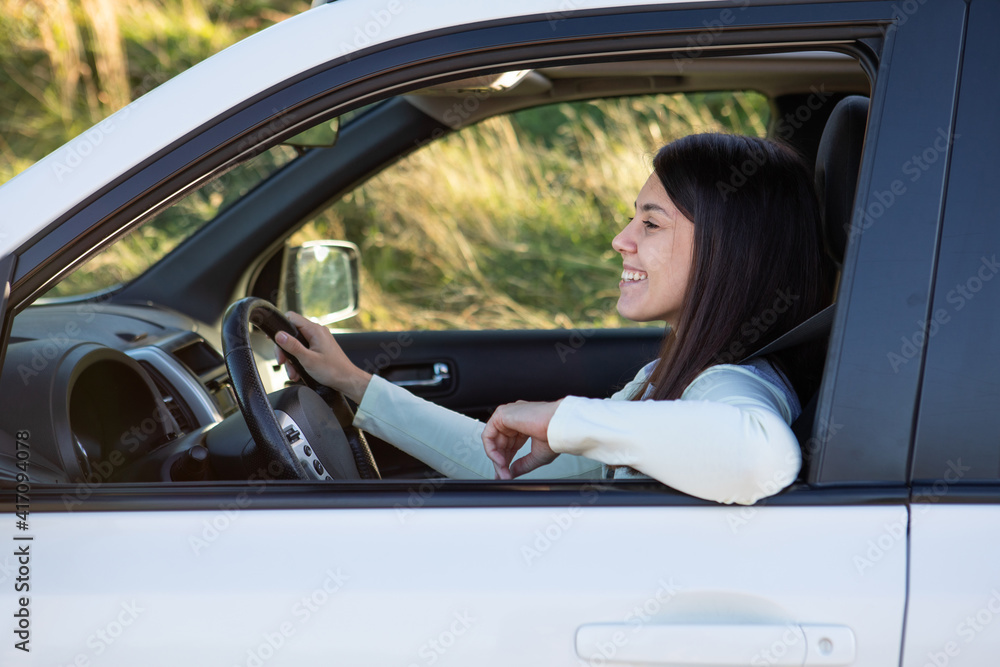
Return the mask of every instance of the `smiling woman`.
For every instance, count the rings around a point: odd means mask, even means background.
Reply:
[[[612,243],[624,262],[617,311],[637,321],[663,320],[669,325],[659,358],[645,366],[628,386],[608,400],[568,397],[555,402],[510,404],[499,407],[485,425],[421,400],[353,364],[327,330],[292,313],[309,346],[283,333],[277,336],[279,362],[294,356],[315,380],[342,392],[360,405],[354,425],[375,434],[451,477],[488,476],[491,470],[502,480],[534,472],[540,477],[649,476],[692,495],[725,503],[751,504],[788,486],[799,471],[801,455],[790,425],[802,411],[799,396],[809,397],[816,388],[823,351],[820,342],[735,363],[722,355],[736,343],[747,344],[746,322],[770,303],[780,289],[798,296],[765,333],[755,332],[758,349],[819,311],[829,300],[831,275],[821,249],[818,206],[807,166],[792,150],[766,140],[731,135],[703,134],[677,139],[660,150],[653,162],[654,170],[636,199],[634,217]],[[738,189],[720,197],[718,188],[732,168],[749,160],[760,166]],[[469,459],[481,439],[486,449]],[[289,368],[293,381],[300,374]]]

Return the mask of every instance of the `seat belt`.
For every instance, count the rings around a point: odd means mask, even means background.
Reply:
[[[828,333],[832,327],[836,304],[834,303],[820,311],[768,344],[746,356],[737,363],[742,364],[754,357],[763,356],[801,344],[818,338]]]

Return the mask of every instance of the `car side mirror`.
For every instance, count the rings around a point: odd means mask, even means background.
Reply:
[[[279,308],[285,311],[293,310],[325,326],[351,317],[359,313],[359,249],[354,243],[324,240],[304,243],[301,247],[285,247],[279,292]]]

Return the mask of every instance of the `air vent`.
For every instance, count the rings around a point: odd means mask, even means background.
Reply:
[[[182,434],[191,432],[197,427],[197,423],[192,413],[184,401],[179,399],[175,390],[172,386],[153,365],[144,360],[139,360],[140,364],[150,376],[171,415],[177,423]]]

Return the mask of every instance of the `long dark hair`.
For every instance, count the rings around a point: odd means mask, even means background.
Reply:
[[[722,363],[736,363],[814,314],[830,302],[832,270],[820,243],[819,208],[808,166],[792,149],[766,139],[724,134],[701,134],[684,137],[661,148],[653,160],[654,170],[674,205],[694,224],[694,260],[678,323],[666,333],[656,367],[634,399],[642,398],[648,386],[654,387],[648,399],[678,399],[692,380],[707,367]],[[803,402],[817,389],[825,346],[825,341],[779,351],[768,358],[786,374]]]

